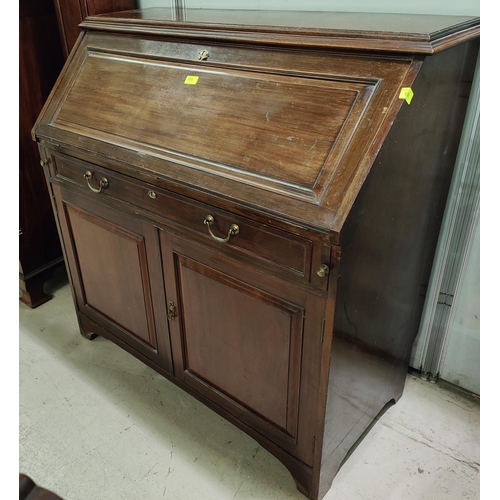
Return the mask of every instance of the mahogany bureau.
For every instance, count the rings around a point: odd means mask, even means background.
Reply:
[[[100,335],[118,344],[253,437],[288,468],[301,492],[313,500],[324,496],[347,454],[381,411],[402,395],[411,349],[417,332],[479,48],[479,19],[466,17],[187,10],[182,20],[171,19],[171,10],[155,9],[89,17],[81,24],[82,32],[33,130],[50,191],[82,334],[89,338]]]

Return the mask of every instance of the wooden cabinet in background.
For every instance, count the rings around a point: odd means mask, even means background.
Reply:
[[[63,258],[48,192],[43,182],[44,176],[40,161],[38,150],[31,137],[31,130],[47,98],[80,31],[79,25],[86,16],[135,8],[136,4],[135,0],[21,0],[19,6],[19,37],[20,43],[19,66],[20,70],[19,93],[20,106],[19,159],[19,281],[22,301],[31,307],[37,307],[51,298],[44,290],[44,285],[56,269],[63,268]]]
[[[378,415],[402,394],[412,346],[418,328],[478,52],[479,19],[462,17],[188,10],[181,20],[172,19],[170,10],[154,9],[88,18],[81,26],[86,30],[62,73],[60,82],[34,128],[59,228],[81,331],[88,339],[97,334],[112,340],[252,436],[288,468],[302,493],[315,500],[325,495],[346,456]],[[415,96],[406,102],[409,87]]]
[[[79,25],[86,17],[100,14],[135,9],[137,6],[137,0],[52,0],[55,6],[62,48],[65,58],[67,58],[73,47],[80,33]]]
[[[50,299],[43,289],[43,285],[51,276],[55,268],[63,265],[63,256],[48,192],[46,187],[37,146],[32,139],[31,130],[63,66],[63,58],[52,0],[21,0],[19,7],[19,229],[19,285],[22,293],[21,300],[31,307],[36,307]]]

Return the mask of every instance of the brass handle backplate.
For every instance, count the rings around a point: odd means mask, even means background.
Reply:
[[[109,186],[109,182],[106,177],[103,177],[99,182],[99,187],[98,189],[91,186],[90,181],[93,177],[93,173],[90,171],[86,171],[84,175],[84,176],[87,181],[88,186],[90,190],[96,193],[99,193],[103,190],[101,189],[105,189]]]
[[[232,224],[229,230],[228,235],[226,238],[222,238],[217,236],[213,234],[210,227],[214,222],[214,217],[210,215],[207,215],[203,223],[207,226],[209,233],[213,239],[221,243],[225,243],[228,242],[232,235],[233,236],[239,234],[239,226],[235,224]]]
[[[176,308],[173,302],[171,300],[169,303],[168,312],[167,316],[168,320],[173,320],[177,316],[176,312]]]

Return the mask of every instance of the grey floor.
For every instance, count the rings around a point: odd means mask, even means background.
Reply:
[[[80,337],[69,286],[63,283],[55,292],[54,299],[34,310],[20,303],[19,471],[28,475],[38,484],[55,492],[66,500],[163,500],[183,500],[306,499],[297,491],[288,470],[252,439],[109,341],[99,338],[91,342]],[[386,412],[340,470],[324,500],[479,499],[479,403],[441,384],[431,384],[409,374],[405,391],[400,401]]]

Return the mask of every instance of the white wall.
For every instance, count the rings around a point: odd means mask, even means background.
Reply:
[[[476,16],[480,13],[480,0],[420,0],[416,2],[412,0],[365,0],[315,0],[307,2],[299,0],[203,0],[185,0],[185,8],[230,9],[282,10],[308,10],[331,11],[372,12],[412,13],[431,14],[446,14]],[[139,0],[140,8],[157,7],[170,7],[173,2],[162,0]]]
[[[440,374],[441,378],[476,394],[480,394],[480,230],[479,221],[477,221],[473,244],[466,264],[462,286],[455,297],[456,303],[450,325],[451,331],[442,369]]]

